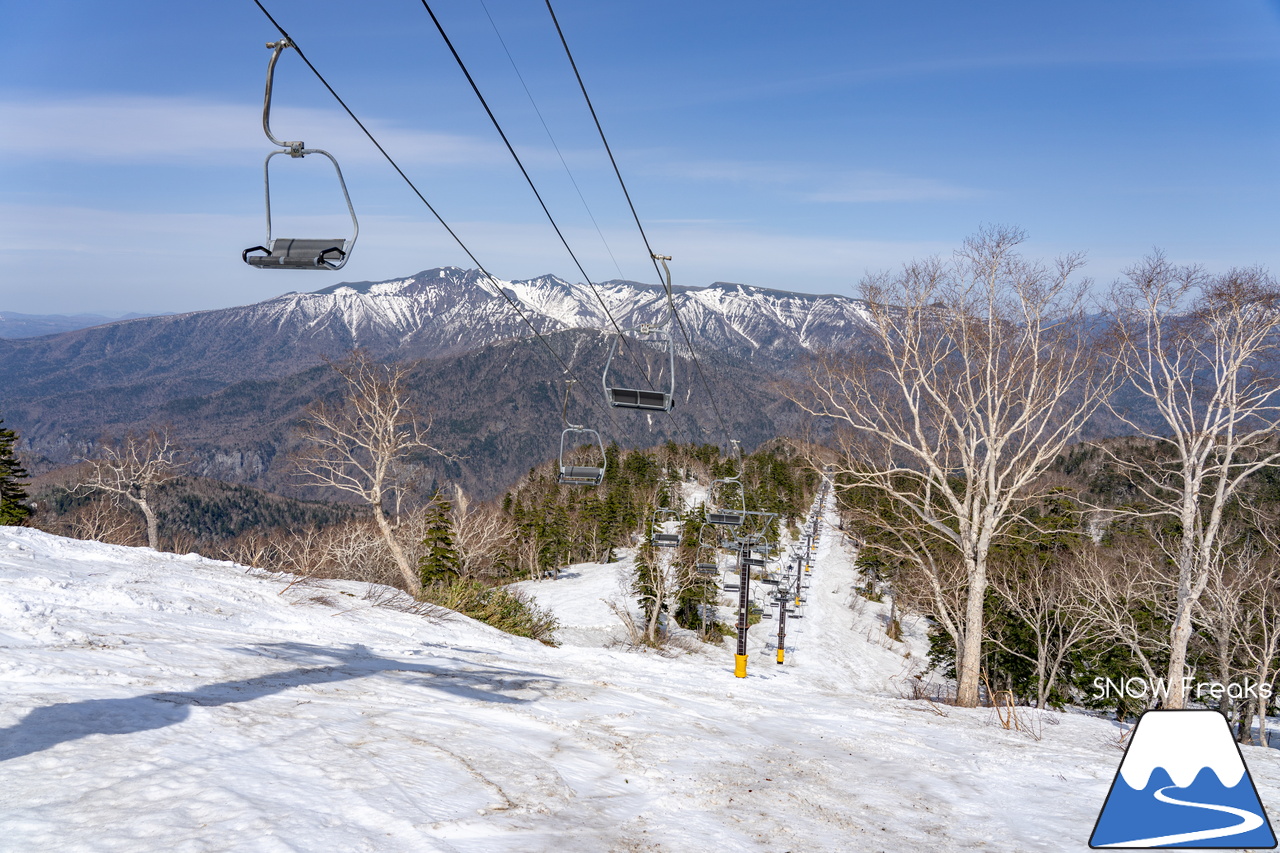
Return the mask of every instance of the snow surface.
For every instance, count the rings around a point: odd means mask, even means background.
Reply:
[[[855,598],[852,552],[833,529],[823,534],[805,619],[788,623],[787,664],[775,665],[769,643],[774,624],[754,627],[747,679],[733,678],[731,652],[719,648],[671,657],[607,646],[617,620],[600,599],[618,595],[619,564],[574,566],[562,579],[526,585],[564,622],[559,649],[508,636],[459,616],[438,623],[367,600],[365,585],[338,582],[296,583],[224,562],[62,539],[34,530],[0,527],[0,851],[549,851],[1083,851],[1121,758],[1115,724],[1079,714],[1045,714],[1042,740],[1000,728],[991,710],[944,708],[902,698],[907,678],[923,657],[923,626],[909,623],[907,644],[884,638],[885,606]],[[1280,803],[1276,751],[1244,748],[1263,803]]]

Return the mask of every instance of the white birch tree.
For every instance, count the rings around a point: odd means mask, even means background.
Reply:
[[[88,469],[84,479],[75,490],[104,492],[117,502],[126,500],[139,510],[145,518],[147,546],[159,551],[158,518],[152,503],[155,488],[177,477],[182,464],[178,448],[166,430],[152,429],[145,436],[130,432],[119,440],[107,440],[100,443],[91,457],[87,459]]]
[[[977,705],[984,601],[988,583],[988,555],[993,544],[1009,531],[1023,505],[1044,493],[1040,472],[1072,440],[1099,403],[1106,384],[1098,369],[1097,350],[1085,327],[1085,282],[1076,278],[1083,258],[1071,254],[1048,266],[1024,259],[1015,249],[1026,237],[1019,229],[992,226],[967,241],[949,263],[937,258],[909,264],[898,273],[869,276],[861,284],[871,341],[870,351],[831,356],[813,369],[808,390],[792,398],[811,414],[834,419],[850,439],[843,462],[836,466],[841,482],[875,490],[891,505],[893,514],[914,529],[902,540],[918,540],[924,548],[904,548],[905,557],[917,560],[926,577],[936,573],[935,565],[958,563],[964,586],[963,606],[939,620],[954,639],[957,652],[957,704]],[[949,551],[949,558],[937,562],[931,550]],[[936,577],[934,586],[941,591],[945,579]]]
[[[420,573],[396,535],[406,478],[406,467],[411,455],[425,450],[445,455],[426,439],[432,423],[419,415],[412,404],[404,365],[377,363],[366,351],[356,350],[344,362],[332,365],[343,381],[341,398],[334,404],[319,402],[309,409],[302,426],[304,445],[294,458],[299,470],[309,484],[335,488],[357,496],[371,507],[374,521],[408,591],[417,598],[422,592]]]
[[[1210,580],[1227,508],[1253,473],[1280,462],[1274,439],[1280,428],[1280,394],[1273,366],[1280,353],[1280,290],[1273,279],[1258,269],[1237,269],[1220,276],[1208,276],[1198,267],[1173,265],[1159,251],[1126,271],[1126,278],[1116,286],[1112,299],[1120,358],[1132,388],[1159,416],[1154,426],[1113,404],[1113,412],[1157,447],[1157,458],[1139,463],[1109,454],[1139,488],[1142,505],[1131,512],[1172,520],[1175,533],[1156,538],[1176,571],[1176,591],[1169,639],[1168,692],[1165,708],[1185,708],[1184,679],[1196,605]]]

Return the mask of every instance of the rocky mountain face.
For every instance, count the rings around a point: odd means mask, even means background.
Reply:
[[[409,359],[458,354],[499,341],[528,337],[530,328],[479,273],[451,267],[425,271],[402,280],[340,284],[312,293],[289,293],[248,306],[123,321],[41,338],[0,341],[0,407],[14,413],[28,399],[81,390],[107,390],[140,384],[164,395],[176,388],[204,392],[234,381],[280,377],[362,347],[377,355]],[[865,321],[862,304],[852,298],[791,293],[719,282],[705,288],[675,288],[674,302],[696,347],[721,350],[735,356],[787,360],[804,351],[852,341]],[[660,320],[666,313],[660,286],[613,280],[596,286],[599,296],[586,286],[546,276],[526,281],[498,282],[539,332],[580,329],[612,330],[600,299],[623,328]]]
[[[660,286],[613,280],[592,288],[548,276],[522,281],[489,282],[477,272],[447,266],[393,281],[344,283],[311,293],[289,293],[244,307],[123,321],[39,338],[0,340],[0,417],[19,430],[34,471],[74,462],[101,436],[166,423],[192,448],[197,472],[281,490],[289,484],[283,461],[297,419],[309,403],[337,389],[325,360],[337,360],[357,346],[379,357],[413,362],[425,406],[437,412],[441,443],[466,463],[432,462],[433,476],[462,479],[485,492],[554,454],[560,430],[560,368],[531,337],[529,326],[493,288],[500,287],[583,378],[584,385],[598,383],[614,321],[627,328],[666,317],[666,295]],[[770,383],[801,355],[822,348],[856,346],[865,322],[865,307],[853,298],[792,293],[718,282],[706,288],[676,287],[672,298],[735,434],[751,443],[768,439],[796,417]],[[679,404],[673,417],[624,412],[596,413],[604,434],[622,444],[653,444],[667,439],[721,442],[724,437],[702,433],[716,421],[679,334]]]

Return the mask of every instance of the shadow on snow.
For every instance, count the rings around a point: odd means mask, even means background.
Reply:
[[[341,650],[297,643],[264,644],[238,652],[304,663],[328,664],[305,666],[248,679],[213,683],[185,692],[156,692],[129,698],[93,699],[35,708],[14,725],[0,729],[0,762],[35,753],[91,735],[122,735],[164,728],[187,720],[192,705],[207,707],[247,702],[298,687],[334,683],[386,673],[408,674],[400,683],[442,691],[465,700],[519,705],[532,700],[507,694],[530,689],[545,691],[554,679],[534,673],[502,668],[464,668],[416,663],[379,657],[358,644]]]

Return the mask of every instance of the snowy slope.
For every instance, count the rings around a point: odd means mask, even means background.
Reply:
[[[558,851],[1048,851],[1083,850],[1121,756],[1111,723],[1077,715],[1053,715],[1041,741],[994,727],[990,710],[943,710],[900,698],[900,675],[921,653],[920,625],[903,645],[879,640],[880,604],[849,608],[853,556],[834,532],[823,537],[806,617],[788,630],[788,664],[776,666],[761,631],[746,679],[733,679],[731,655],[719,649],[672,658],[605,647],[589,631],[609,629],[600,596],[616,591],[619,564],[575,566],[564,579],[531,584],[539,598],[559,611],[568,633],[559,649],[508,636],[460,617],[438,623],[371,603],[355,583],[294,584],[228,563],[60,539],[32,530],[0,527],[0,816],[0,851]],[[1265,805],[1280,806],[1280,765],[1271,750],[1244,749]]]

